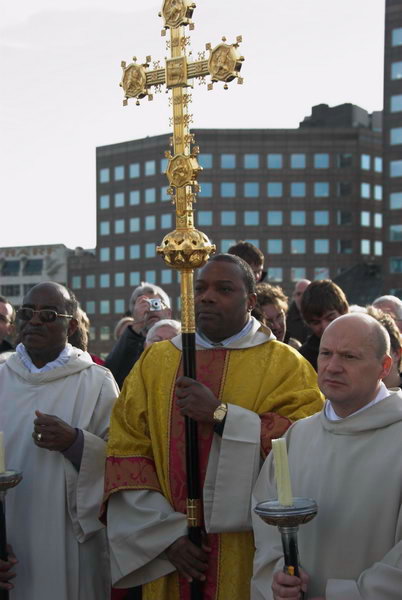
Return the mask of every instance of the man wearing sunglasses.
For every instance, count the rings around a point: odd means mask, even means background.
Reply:
[[[14,329],[15,313],[13,306],[9,303],[7,299],[0,295],[0,354],[11,351],[14,349],[12,345],[9,340],[12,334]]]
[[[0,368],[0,428],[4,431],[6,467],[23,471],[23,481],[9,493],[7,500],[7,529],[8,539],[18,560],[17,565],[10,549],[9,561],[0,561],[0,589],[12,590],[13,600],[32,598],[67,600],[107,600],[110,595],[105,533],[97,518],[103,489],[103,471],[106,439],[111,408],[118,393],[117,385],[108,370],[94,363],[89,355],[67,343],[68,338],[76,329],[77,302],[73,294],[57,283],[48,282],[35,285],[25,297],[17,315],[20,342],[15,353]]]

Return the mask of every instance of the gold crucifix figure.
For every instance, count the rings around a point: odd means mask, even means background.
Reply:
[[[185,35],[185,25],[193,29],[192,15],[196,5],[190,0],[164,0],[160,15],[164,20],[164,28],[161,35],[166,35],[166,30],[170,30],[170,39],[167,43],[167,47],[170,51],[170,58],[166,59],[164,69],[158,61],[153,63],[153,70],[149,70],[152,57],[147,56],[145,64],[138,64],[136,57],[129,65],[122,61],[123,76],[120,84],[123,88],[125,96],[123,104],[127,104],[129,98],[135,98],[138,104],[141,99],[147,96],[150,101],[154,98],[150,92],[153,87],[159,90],[163,84],[172,92],[171,96],[173,136],[171,140],[173,155],[170,151],[165,153],[168,163],[166,173],[169,183],[168,192],[176,206],[176,229],[165,236],[157,251],[163,258],[167,265],[181,271],[182,323],[182,330],[189,333],[195,332],[193,284],[193,270],[204,265],[216,248],[210,242],[207,236],[194,228],[193,204],[200,189],[197,179],[198,173],[202,170],[197,159],[199,149],[189,128],[193,116],[187,111],[192,98],[187,89],[192,85],[191,80],[198,78],[205,82],[205,76],[211,76],[211,81],[207,88],[212,90],[214,82],[222,81],[227,89],[227,83],[237,78],[239,83],[244,83],[239,74],[244,58],[240,56],[237,49],[242,40],[240,35],[233,44],[227,44],[225,37],[214,49],[210,44],[206,44],[206,50],[210,52],[208,60],[203,52],[198,61],[189,61],[186,50],[191,40]]]

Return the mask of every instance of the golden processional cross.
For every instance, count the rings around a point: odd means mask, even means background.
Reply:
[[[194,29],[192,17],[196,5],[190,0],[164,0],[160,15],[164,20],[163,36],[170,29],[170,41],[166,42],[170,53],[163,68],[158,61],[153,63],[153,70],[149,70],[152,57],[147,56],[145,64],[138,64],[136,57],[131,64],[121,63],[123,74],[121,84],[125,94],[124,106],[130,97],[139,100],[147,96],[149,100],[153,99],[150,89],[160,90],[163,84],[171,93],[173,137],[170,144],[173,149],[173,154],[169,151],[165,153],[168,163],[166,173],[169,183],[168,191],[176,208],[176,229],[165,236],[157,250],[167,265],[181,271],[181,291],[183,362],[184,375],[196,379],[195,358],[195,331],[193,270],[203,266],[216,249],[205,234],[195,229],[193,204],[200,189],[197,178],[202,169],[197,160],[199,149],[189,129],[192,117],[188,109],[192,98],[188,91],[192,80],[198,78],[204,83],[206,75],[212,77],[207,89],[212,90],[214,82],[223,82],[226,90],[227,83],[237,78],[239,84],[244,82],[239,76],[243,58],[237,50],[242,39],[238,36],[234,44],[226,44],[226,37],[214,48],[206,44],[209,57],[205,58],[205,52],[199,54],[199,61],[191,61],[186,53],[191,40],[185,35],[185,26]],[[198,472],[197,428],[195,422],[186,417],[186,458],[188,497],[187,502],[187,516],[190,538],[195,544],[201,545],[201,505]],[[203,598],[199,583],[194,580],[191,591],[192,600]]]

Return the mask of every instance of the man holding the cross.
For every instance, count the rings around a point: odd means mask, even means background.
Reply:
[[[250,313],[256,302],[255,281],[252,270],[241,258],[229,255],[214,256],[199,272],[195,287],[197,331],[197,381],[182,376],[181,337],[149,346],[126,380],[112,416],[106,473],[105,508],[110,546],[113,584],[118,587],[143,586],[143,600],[177,600],[187,598],[191,579],[204,580],[204,597],[237,600],[248,600],[254,548],[250,522],[250,500],[252,486],[258,474],[261,456],[269,453],[272,437],[280,436],[293,421],[316,412],[323,406],[313,369],[299,354],[276,340],[270,331],[253,318]],[[205,535],[203,548],[195,547],[187,538],[184,415],[197,421]]]

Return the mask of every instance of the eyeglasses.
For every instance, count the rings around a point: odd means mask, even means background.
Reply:
[[[35,310],[31,308],[26,307],[22,307],[17,311],[17,315],[19,319],[25,321],[29,321],[33,318],[34,314],[38,314],[39,318],[41,322],[46,323],[54,322],[58,317],[73,318],[73,315],[63,314],[58,313],[54,310],[49,309],[45,309]]]

